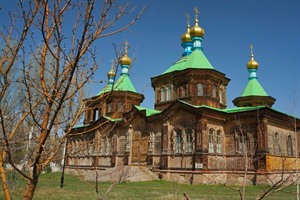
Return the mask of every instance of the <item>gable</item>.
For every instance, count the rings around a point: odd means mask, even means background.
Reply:
[[[176,125],[184,123],[187,124],[194,124],[196,120],[196,115],[192,113],[182,109],[183,110],[177,110],[177,112],[169,117],[168,122],[169,120],[170,124],[172,124]]]

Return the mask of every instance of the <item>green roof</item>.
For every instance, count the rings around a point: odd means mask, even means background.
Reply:
[[[250,79],[244,91],[241,96],[241,97],[250,96],[268,96],[268,95],[260,84],[256,78],[251,78],[253,79]]]
[[[194,50],[187,60],[184,66],[184,69],[190,68],[197,69],[214,69],[213,67],[204,54],[203,51],[199,50]]]
[[[112,85],[108,85],[104,87],[97,95],[97,96],[103,94],[112,90]]]
[[[221,109],[216,108],[204,105],[199,106],[193,105],[187,102],[180,100],[178,100],[178,101],[193,107],[196,108],[207,108],[213,110],[220,111],[218,112],[233,113],[242,112],[256,110],[261,108],[265,108],[267,106],[261,106],[245,107],[237,107],[233,108]]]
[[[85,127],[89,126],[89,124],[75,124],[73,127],[73,129]]]
[[[168,69],[164,72],[162,73],[164,74],[169,73],[174,71],[178,71],[183,69],[187,59],[188,59],[189,56],[184,56]]]
[[[187,56],[183,57],[168,69],[162,74],[164,74],[169,73],[175,71],[179,71],[191,68],[192,69],[214,69],[210,62],[209,61],[204,54],[202,50],[195,49],[189,56]]]
[[[121,91],[128,91],[132,92],[137,93],[137,92],[130,79],[128,75],[127,74],[123,74],[123,75],[119,77],[119,78],[114,85],[114,90]]]
[[[233,113],[242,112],[256,110],[261,108],[265,108],[267,106],[253,106],[251,107],[239,107],[224,109],[223,111],[227,113]]]
[[[128,91],[132,92],[137,93],[137,92],[130,79],[128,75],[127,74],[123,74],[123,75],[119,77],[119,78],[115,83],[113,86],[113,90],[116,91]],[[99,95],[103,94],[112,90],[112,86],[110,85],[108,85],[100,91],[97,95]]]
[[[145,109],[146,113],[146,117],[147,117],[157,114],[161,113],[162,112],[157,110],[145,108],[140,106],[134,106],[140,111],[144,111]]]
[[[104,116],[102,117],[110,121],[115,122],[122,121],[122,118],[113,118],[106,116]]]

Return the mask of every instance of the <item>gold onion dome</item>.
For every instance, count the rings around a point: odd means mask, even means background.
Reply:
[[[187,33],[186,31],[183,35],[182,33],[181,39],[182,43],[187,42],[191,42],[192,40],[191,41],[190,29],[190,25],[188,25],[187,28]]]
[[[259,63],[258,62],[254,60],[253,47],[252,45],[250,46],[251,50],[251,60],[247,63],[246,67],[247,65],[247,69],[258,69],[259,65]]]
[[[131,63],[131,59],[128,57],[126,51],[125,54],[121,57],[120,62],[120,64],[125,65],[130,65]]]
[[[190,35],[193,37],[198,37],[196,36],[200,37],[203,37],[205,34],[205,32],[203,28],[199,27],[198,23],[198,19],[195,20],[195,25],[190,31]]]
[[[124,55],[120,58],[119,63],[122,65],[129,65],[131,64],[131,60],[128,56],[127,54],[129,45],[128,41],[126,41],[124,42],[125,48]]]
[[[203,28],[199,27],[198,22],[198,17],[199,11],[197,7],[195,9],[194,7],[195,15],[195,23],[194,27],[190,30],[190,33],[191,37],[203,37],[205,34],[205,32]]]
[[[110,71],[109,71],[107,75],[109,76],[107,77],[114,77],[116,75],[113,67],[112,67]]]
[[[247,68],[250,69],[258,69],[259,65],[259,63],[258,62],[254,60],[254,57],[252,53],[251,58],[251,59],[247,64]]]

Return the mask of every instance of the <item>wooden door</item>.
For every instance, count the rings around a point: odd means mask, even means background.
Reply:
[[[148,146],[149,134],[147,133],[141,133],[143,134],[138,133],[134,133],[132,139],[132,147],[131,158],[131,162],[132,164],[145,165],[147,164]]]

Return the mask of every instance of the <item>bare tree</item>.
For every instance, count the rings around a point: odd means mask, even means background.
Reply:
[[[256,154],[257,147],[257,143],[254,142],[254,139],[249,136],[249,132],[253,132],[253,129],[248,127],[237,117],[236,116],[234,121],[236,128],[235,132],[236,132],[238,140],[239,140],[239,149],[236,149],[236,153],[242,156],[243,164],[242,169],[243,167],[243,181],[241,185],[235,183],[236,180],[231,182],[230,180],[225,183],[225,186],[238,192],[241,200],[245,200],[247,182],[248,176],[249,171],[253,171],[254,169],[253,167],[255,162],[257,161]],[[249,140],[253,140],[252,142]]]
[[[84,110],[82,102],[82,89],[89,81],[99,66],[96,56],[96,50],[92,44],[97,40],[127,30],[144,12],[145,8],[138,12],[129,8],[128,4],[118,5],[112,0],[98,2],[94,0],[87,0],[82,3],[70,0],[56,0],[52,1],[44,0],[29,0],[25,2],[19,0],[19,11],[10,16],[12,20],[9,30],[3,29],[0,33],[5,42],[0,59],[0,71],[1,75],[0,98],[1,139],[0,170],[5,199],[11,199],[4,163],[7,160],[13,168],[26,179],[27,183],[23,195],[23,199],[32,199],[41,173],[55,157],[63,145],[71,129],[78,121]],[[32,128],[30,155],[27,167],[28,173],[18,168],[12,158],[11,150],[12,142],[20,134],[28,134],[20,131],[20,127],[25,124]],[[17,87],[22,87],[22,92],[16,102],[18,106],[14,107],[9,100],[10,91]],[[71,18],[73,22],[73,27],[70,31],[65,28],[69,26]],[[18,71],[17,76],[11,76],[12,71]],[[5,108],[9,108],[10,112],[6,113]],[[15,20],[19,20],[17,25]]]
[[[270,185],[266,186],[262,186],[264,185],[259,186],[261,189],[261,193],[255,199],[260,200],[272,195],[277,192],[280,191],[293,184],[297,184],[300,178],[298,175],[298,155],[297,139],[296,141],[296,151],[297,151],[295,159],[286,157],[282,155],[278,158],[278,162],[280,162],[280,168],[276,171],[273,170],[271,174],[263,175]],[[251,145],[246,145],[246,140],[248,140],[247,133],[247,128],[244,123],[240,119],[236,118],[235,123],[238,131],[241,137],[241,142],[243,145],[243,151],[237,153],[244,155],[243,156],[244,163],[243,178],[243,184],[239,185],[229,181],[229,182],[225,183],[225,186],[238,192],[241,200],[245,200],[247,181],[247,177],[250,170],[255,170],[254,165],[260,157],[257,153],[257,144],[254,144],[253,150],[247,147]],[[262,131],[259,124],[260,120],[259,109],[257,112],[257,119],[258,129],[256,130],[258,135],[262,135]],[[292,124],[293,128],[295,128],[295,137],[297,137],[296,130],[296,117]],[[297,193],[298,196],[298,190]]]
[[[124,168],[124,166],[122,165],[117,165],[114,170],[108,174],[111,176],[112,183],[103,194],[100,195],[99,200],[104,200],[108,195],[111,192],[121,183],[128,180],[128,178],[129,178],[135,175],[137,172],[133,170],[133,171],[128,168]]]
[[[300,111],[299,110],[299,106],[298,104],[297,97],[300,97],[297,95],[299,95],[296,88],[294,88],[293,91],[292,96],[290,100],[291,109],[290,113],[292,113],[291,122],[292,125],[294,129],[294,133],[296,137],[295,136],[296,142],[295,140],[296,146],[296,176],[299,177],[299,160],[300,150],[299,152],[300,143],[299,138],[300,138],[299,134],[300,132],[297,133],[297,117],[296,119],[297,111]],[[299,178],[296,183],[296,196],[297,200],[300,200],[300,191],[299,187],[300,183],[300,178]]]

